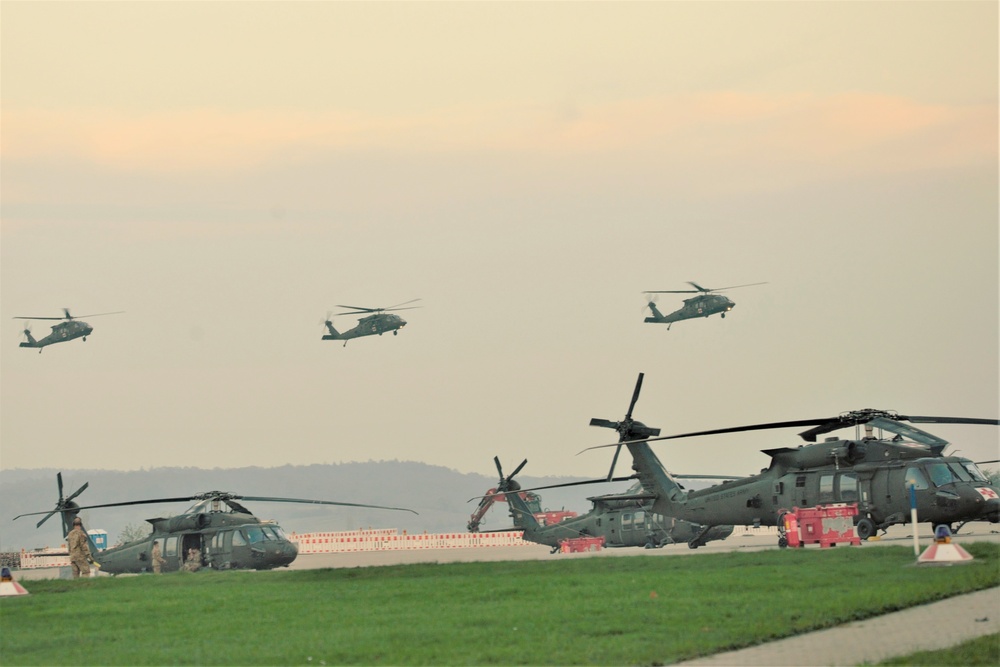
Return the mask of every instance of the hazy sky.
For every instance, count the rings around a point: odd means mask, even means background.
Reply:
[[[39,3],[2,3],[2,145],[0,468],[136,468],[165,466],[232,467],[400,459],[489,474],[497,454],[511,467],[527,456],[529,475],[603,475],[611,454],[578,450],[614,440],[614,432],[587,427],[591,417],[622,418],[638,372],[647,374],[636,417],[669,433],[831,415],[868,406],[921,415],[998,417],[998,6],[996,2],[776,3]],[[771,432],[659,445],[660,458],[676,472],[741,474],[768,465],[761,448],[798,445],[794,432]],[[768,282],[728,293],[738,304],[730,316],[666,326],[643,324],[643,290],[683,289],[689,279],[710,287]],[[421,297],[399,336],[324,343],[321,321],[338,304],[385,306]],[[65,305],[77,314],[124,310],[124,314],[92,319],[92,337],[37,351],[17,348],[22,323],[13,316],[58,316]],[[999,457],[996,427],[930,428],[974,460]],[[661,295],[661,311],[678,308],[682,295]]]

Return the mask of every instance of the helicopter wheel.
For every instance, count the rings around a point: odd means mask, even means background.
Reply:
[[[722,319],[725,319],[726,316],[725,313],[722,313],[721,316]]]
[[[395,336],[398,335],[398,331],[393,331],[393,335]]]
[[[856,533],[860,540],[864,541],[875,535],[877,530],[873,521],[869,518],[866,517],[857,522]]]
[[[779,538],[778,543],[779,548],[783,549],[788,547],[788,541],[786,537],[783,536]]]

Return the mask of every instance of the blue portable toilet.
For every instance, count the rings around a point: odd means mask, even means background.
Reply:
[[[108,534],[106,530],[95,529],[93,530],[87,530],[88,534],[96,547],[99,551],[103,551],[107,549]]]

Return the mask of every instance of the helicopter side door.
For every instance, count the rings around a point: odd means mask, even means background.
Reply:
[[[165,562],[161,565],[161,572],[175,572],[180,570],[182,562],[179,558],[179,536],[174,535],[164,538],[163,543],[162,556]]]

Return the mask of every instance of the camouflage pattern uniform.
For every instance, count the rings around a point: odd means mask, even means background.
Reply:
[[[187,571],[194,572],[200,569],[201,565],[201,557],[200,550],[193,548],[189,550],[188,558],[184,565],[184,569]]]
[[[162,558],[161,553],[160,545],[158,541],[154,541],[151,553],[151,561],[152,569],[154,574],[160,574],[162,564],[166,562],[164,558]]]
[[[80,524],[76,524],[68,535],[67,540],[73,574],[73,578],[77,578],[82,575],[89,576],[90,572],[89,562],[91,559],[88,537]]]

